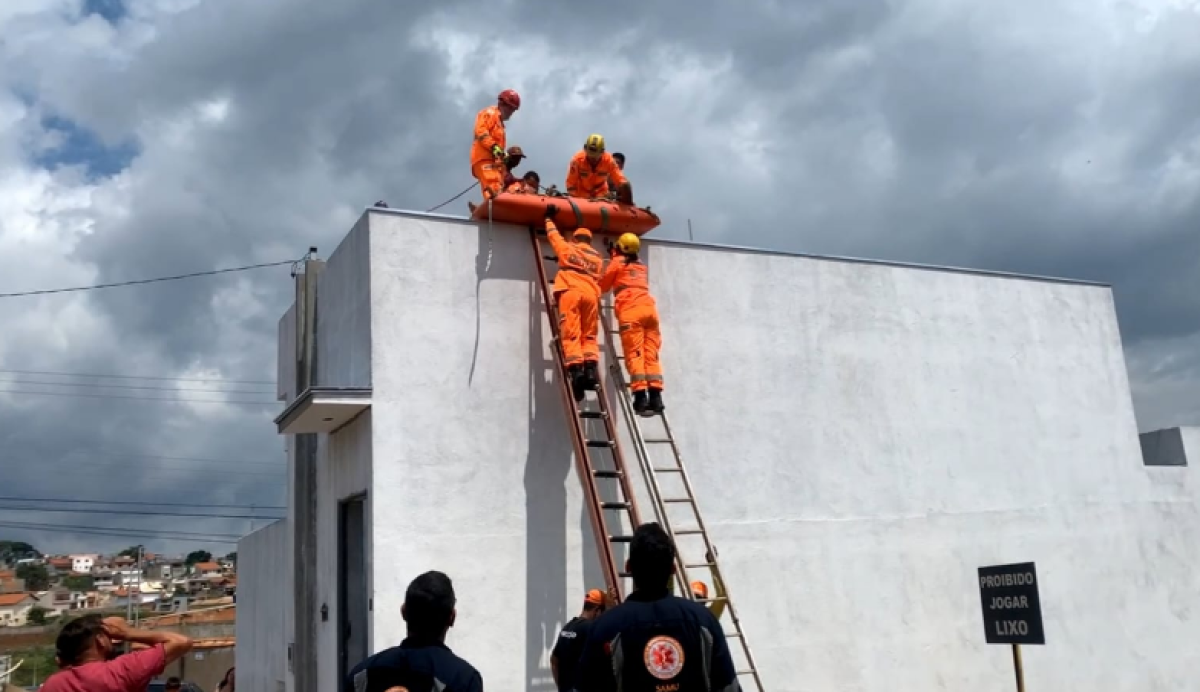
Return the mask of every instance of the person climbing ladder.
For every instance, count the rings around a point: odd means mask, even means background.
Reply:
[[[655,301],[649,292],[647,266],[639,260],[640,239],[632,233],[624,233],[610,249],[611,260],[599,284],[602,293],[612,291],[615,298],[614,311],[618,324],[627,373],[630,379],[630,388],[634,395],[633,408],[640,416],[650,416],[664,411],[662,398],[663,380],[659,356],[661,341],[659,318]]]
[[[553,219],[557,213],[556,205],[548,205],[545,220],[546,235],[554,251],[559,267],[554,280],[554,294],[561,324],[562,351],[576,401],[583,401],[585,389],[595,390],[599,384],[598,364],[599,349],[597,340],[600,290],[598,282],[603,270],[603,258],[591,245],[592,235],[589,229],[580,227],[574,230],[571,242],[566,241],[554,225]]]

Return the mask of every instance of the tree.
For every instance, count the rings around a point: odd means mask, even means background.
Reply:
[[[28,564],[24,564],[18,566],[15,572],[17,578],[24,580],[26,590],[31,591],[39,591],[46,590],[50,587],[51,579],[48,569],[44,565]]]
[[[94,578],[89,575],[67,575],[62,581],[63,586],[68,589],[74,591],[91,591],[95,590]]]
[[[233,563],[236,565],[237,561],[237,552],[235,551],[227,554],[224,559]]]
[[[17,541],[0,541],[0,562],[6,562],[20,559],[41,557],[41,553],[35,549],[32,545],[25,542]]]
[[[140,551],[145,547],[137,544],[117,553],[118,557],[127,557],[137,559]]]
[[[44,625],[46,622],[48,610],[40,606],[34,606],[28,611],[27,618],[28,622],[35,625]]]
[[[210,552],[202,550],[197,550],[188,554],[185,561],[188,567],[190,567],[201,562],[210,562],[212,559],[212,555]]]

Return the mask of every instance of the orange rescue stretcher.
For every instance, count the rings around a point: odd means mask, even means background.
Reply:
[[[511,223],[524,226],[539,225],[544,222],[547,206],[553,204],[559,209],[554,221],[559,230],[566,233],[579,227],[587,228],[596,234],[613,234],[632,233],[641,237],[661,224],[659,217],[650,210],[610,200],[594,200],[565,196],[555,196],[505,191],[492,200],[491,218],[494,222]],[[488,204],[484,202],[478,205],[473,214],[475,220],[488,220]]]

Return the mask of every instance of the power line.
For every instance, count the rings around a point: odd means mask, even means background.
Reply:
[[[228,509],[277,510],[286,510],[287,506],[246,505],[242,504],[221,504],[168,502],[158,503],[139,501],[115,500],[94,500],[71,498],[39,498],[4,496],[0,496],[0,501],[43,502],[86,504],[100,504],[124,506],[164,506],[187,507],[204,507]]]
[[[29,506],[11,507],[0,505],[0,512],[9,511],[22,511],[56,513],[66,513],[110,515],[200,518],[223,519],[229,520],[238,519],[272,520],[284,518],[279,516],[268,516],[253,514],[222,515],[207,513],[178,513],[137,510],[124,510],[101,508],[73,508]]]
[[[228,394],[255,394],[260,395],[268,393],[264,390],[255,390],[241,389],[237,390],[159,386],[113,384],[94,382],[56,382],[21,380],[20,379],[8,380],[0,379],[0,384],[49,386],[106,388],[128,390],[139,390],[177,392],[217,393]]]
[[[478,185],[477,181],[456,195],[438,205],[426,210],[426,214],[437,210],[458,199]]]
[[[216,377],[210,378],[189,378],[158,376],[142,376],[115,374],[81,373],[73,372],[6,369],[0,368],[0,373],[12,373],[26,375],[48,375],[78,377],[86,377],[112,379],[154,380],[161,381],[202,382],[223,382],[233,384],[250,384],[275,385],[274,381],[242,380],[235,380]]]
[[[40,531],[139,538],[160,538],[174,540],[196,540],[200,542],[210,542],[228,544],[235,544],[241,537],[234,534],[214,534],[177,531],[158,531],[121,527],[99,527],[93,526],[0,521],[0,527]]]
[[[0,298],[22,297],[94,290],[179,280],[199,277],[208,276],[295,264],[296,260],[286,260],[277,262],[265,263],[236,267],[154,278],[66,288],[46,289],[20,292],[0,293]]]
[[[0,393],[27,395],[39,395],[78,398],[121,399],[143,401],[156,401],[184,403],[232,404],[251,405],[275,405],[281,403],[277,401],[251,400],[226,400],[171,397],[143,397],[113,394],[98,394],[63,392],[43,392],[5,389],[0,389]]]

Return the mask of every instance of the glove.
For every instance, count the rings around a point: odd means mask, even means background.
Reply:
[[[611,240],[606,240],[605,243],[607,250],[609,251],[610,257],[616,257],[618,253],[616,248]]]
[[[558,210],[555,204],[548,204],[545,213],[545,218],[552,220],[554,219]]]
[[[505,152],[499,145],[494,145],[492,151],[493,156],[497,159],[503,161],[505,157]]]

